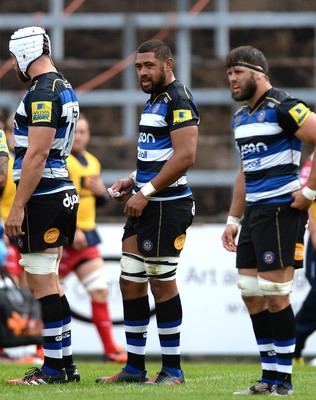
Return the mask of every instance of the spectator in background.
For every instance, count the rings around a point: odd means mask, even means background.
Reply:
[[[77,219],[77,225],[73,245],[64,247],[63,254],[59,270],[61,279],[73,270],[91,297],[92,320],[98,331],[103,346],[104,362],[125,363],[127,358],[126,353],[114,340],[112,323],[110,315],[110,307],[108,301],[108,290],[106,272],[103,259],[97,246],[101,241],[96,229],[96,207],[104,205],[108,198],[106,188],[100,176],[101,166],[97,158],[86,150],[90,137],[89,121],[81,113],[77,125],[71,154],[67,160],[67,167],[70,176],[76,187],[80,201]]]
[[[268,63],[262,52],[250,46],[241,46],[230,51],[226,58],[226,67],[232,96],[235,101],[244,102],[234,115],[232,123],[236,144],[240,157],[240,167],[237,173],[233,196],[226,227],[222,236],[222,242],[225,249],[237,253],[236,264],[238,271],[238,286],[251,319],[261,358],[262,376],[256,384],[234,394],[245,395],[260,394],[293,395],[292,374],[292,361],[295,348],[295,320],[290,297],[292,290],[295,270],[303,267],[305,227],[309,208],[316,196],[316,159],[313,164],[307,185],[302,191],[298,173],[303,142],[316,146],[316,115],[300,100],[292,97],[286,92],[271,85],[268,75]],[[242,217],[241,228],[237,246],[236,241]]]
[[[309,209],[309,217],[308,226],[309,234],[306,252],[305,273],[307,279],[311,287],[302,305],[295,318],[296,326],[296,344],[293,361],[294,365],[304,365],[304,360],[302,353],[307,339],[316,329],[316,202],[314,201]],[[301,171],[300,180],[302,187],[306,186],[312,167],[313,155],[312,153],[306,161]],[[311,360],[311,365],[316,365],[315,363],[316,359]]]

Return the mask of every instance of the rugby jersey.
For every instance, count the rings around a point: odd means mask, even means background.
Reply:
[[[31,86],[22,99],[15,115],[14,126],[15,148],[15,157],[13,169],[13,178],[15,182],[19,181],[21,173],[21,168],[24,156],[28,147],[28,137],[29,127],[34,126],[42,126],[55,128],[56,131],[41,179],[33,195],[42,195],[50,193],[62,191],[69,188],[75,188],[68,176],[68,172],[66,168],[66,160],[71,150],[73,142],[76,124],[79,114],[79,109],[77,97],[71,85],[60,73],[50,72],[38,76],[33,78]]]
[[[199,113],[195,102],[189,90],[183,85],[179,81],[175,80],[154,97],[152,96],[146,103],[140,120],[139,131],[136,182],[135,192],[141,189],[144,185],[155,177],[170,158],[174,151],[172,144],[170,133],[174,130],[188,126],[194,126],[199,124]],[[187,174],[184,174],[181,178],[168,187],[158,192],[149,198],[149,201],[173,200],[179,198],[191,195],[192,193],[187,181]]]
[[[294,98],[281,89],[271,88],[257,102],[253,110],[247,105],[242,106],[235,114],[232,121],[236,144],[242,161],[242,166],[245,177],[246,189],[246,199],[248,205],[264,203],[293,202],[291,193],[301,188],[298,174],[301,156],[302,143],[294,134],[304,123],[311,112],[302,101]]]

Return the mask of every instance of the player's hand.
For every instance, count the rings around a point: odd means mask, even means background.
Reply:
[[[22,225],[24,218],[24,209],[20,209],[12,208],[7,219],[5,223],[5,234],[10,238],[19,237],[24,235],[26,233],[22,231]]]
[[[237,250],[236,238],[239,230],[237,226],[232,224],[227,224],[221,239],[222,239],[222,243],[224,248],[228,251],[232,252],[236,252]]]
[[[129,176],[128,178],[122,179],[117,182],[111,186],[108,190],[109,196],[114,199],[118,201],[121,201],[125,199],[127,195],[129,195],[132,191],[134,187],[134,182]]]
[[[77,228],[75,232],[74,240],[72,246],[75,250],[81,250],[87,247],[88,245],[86,237],[84,233],[81,229]]]
[[[293,201],[291,204],[291,207],[300,210],[308,210],[311,205],[313,202],[313,201],[308,199],[302,194],[302,190],[299,190],[292,193]]]
[[[104,196],[106,192],[106,188],[100,176],[96,175],[93,175],[88,177],[86,185],[87,188],[92,191],[92,192],[95,196],[100,197]]]
[[[142,213],[143,209],[147,206],[148,202],[147,196],[146,198],[141,191],[139,191],[128,200],[124,208],[124,213],[128,216],[135,217],[139,217]]]

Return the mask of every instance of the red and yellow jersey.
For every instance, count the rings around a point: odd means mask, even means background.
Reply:
[[[13,169],[14,157],[11,153],[7,153],[9,154],[7,180],[4,189],[2,193],[1,203],[0,204],[1,216],[3,223],[5,222],[8,216],[12,206],[16,191],[16,186],[13,180],[12,171]]]
[[[70,176],[78,192],[80,200],[77,218],[77,227],[85,231],[89,231],[95,229],[96,225],[95,218],[96,220],[96,199],[92,191],[87,188],[87,183],[90,177],[95,175],[99,176],[101,171],[101,165],[97,158],[85,150],[78,158],[71,154],[67,159],[67,167]],[[81,162],[83,158],[85,163]]]

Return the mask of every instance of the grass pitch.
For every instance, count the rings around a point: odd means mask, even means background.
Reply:
[[[232,363],[219,363],[205,362],[199,363],[183,362],[182,366],[185,373],[186,384],[178,386],[151,386],[132,384],[98,384],[94,382],[96,378],[103,375],[111,375],[119,371],[121,367],[116,365],[108,365],[97,362],[76,362],[81,375],[81,383],[71,383],[63,385],[42,385],[38,386],[16,385],[10,385],[6,383],[7,379],[22,377],[31,366],[18,364],[1,364],[0,385],[0,398],[12,400],[84,400],[88,399],[99,400],[103,399],[114,400],[201,400],[228,400],[242,398],[246,396],[233,396],[233,392],[251,386],[260,376],[260,364]],[[294,395],[295,400],[316,400],[316,367],[306,366],[295,366],[293,376],[295,394]],[[148,362],[147,367],[150,378],[160,370],[160,364],[155,362]]]

